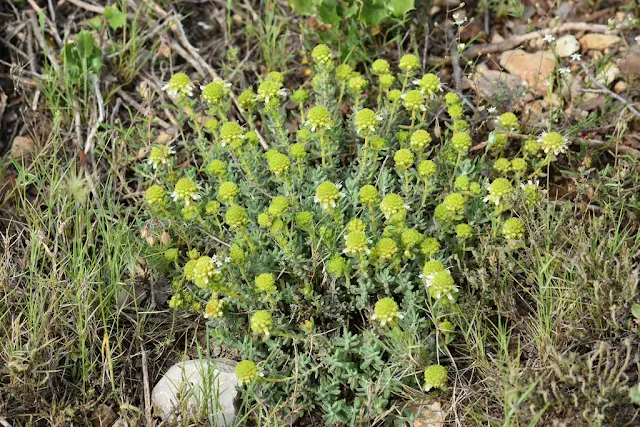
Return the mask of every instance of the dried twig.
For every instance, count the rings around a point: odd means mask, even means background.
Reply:
[[[587,69],[586,65],[582,64],[582,67],[585,73],[595,85],[605,93],[606,93],[622,103],[627,108],[635,115],[640,118],[640,113],[631,103],[621,96],[617,94],[609,89],[595,78]]]
[[[453,69],[454,84],[457,92],[460,93],[462,92],[462,70],[460,64],[460,57],[458,47],[458,40],[454,34],[453,30],[450,29],[447,31],[451,39],[450,48],[451,62]]]
[[[141,105],[125,92],[120,89],[117,91],[117,95],[123,99],[126,103],[134,107],[139,113],[148,118],[152,119],[165,129],[169,129],[171,126],[170,124],[158,117],[152,117],[145,109],[142,105]]]
[[[35,14],[32,11],[30,14],[30,22],[32,26],[33,32],[37,39],[40,46],[42,50],[48,58],[51,65],[58,74],[60,71],[60,67],[51,51],[49,46],[44,39],[44,37],[40,30],[40,26],[39,25]]]
[[[91,79],[95,96],[98,104],[98,111],[99,109],[98,117],[91,129],[87,137],[85,144],[84,151],[86,155],[93,151],[93,138],[104,118],[104,105],[99,86],[97,77],[92,74]]]
[[[151,398],[149,378],[148,369],[148,361],[147,354],[144,347],[143,340],[139,337],[142,360],[143,383],[144,397],[145,409],[146,425],[149,426],[153,425],[153,420],[151,412],[152,408],[151,403]]]
[[[567,32],[571,32],[586,31],[594,33],[603,33],[616,34],[617,30],[611,30],[607,25],[593,24],[582,22],[569,22],[556,27],[540,30],[522,35],[512,37],[501,42],[481,44],[473,47],[464,52],[464,56],[472,58],[480,56],[485,54],[502,52],[516,47],[528,41],[541,38],[548,34],[555,34]]]
[[[99,14],[103,14],[105,9],[104,7],[91,4],[85,2],[81,0],[63,0],[85,10]]]
[[[615,146],[609,147],[612,143],[607,142],[599,140],[589,139],[591,140],[586,140],[580,141],[594,147],[601,147],[608,148],[615,152],[629,155],[638,159],[640,159],[640,150],[627,146],[618,144],[616,141]]]

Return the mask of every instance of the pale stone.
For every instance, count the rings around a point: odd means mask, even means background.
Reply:
[[[620,69],[616,66],[612,64],[608,64],[601,69],[596,76],[596,80],[602,84],[608,86],[615,81],[620,74]]]
[[[11,147],[10,153],[12,157],[18,159],[26,156],[30,154],[34,151],[34,143],[32,139],[28,137],[20,136],[16,136],[13,141]]]
[[[520,49],[516,49],[503,52],[500,58],[500,64],[510,73],[518,76],[520,80],[526,82],[527,86],[540,93],[546,92],[547,88],[545,84],[556,65],[555,57],[552,52],[548,50],[540,51],[533,53],[528,53]]]
[[[571,35],[566,35],[558,38],[554,46],[554,50],[557,55],[562,58],[568,57],[580,50],[580,45],[578,41],[575,36]]]
[[[618,94],[624,92],[627,88],[627,84],[623,81],[619,81],[614,85],[614,89],[613,87],[614,92]]]
[[[234,403],[237,393],[236,388],[238,380],[235,374],[235,362],[225,359],[208,360],[203,359],[181,362],[172,366],[158,382],[152,391],[152,400],[156,415],[164,419],[175,420],[198,414],[207,418],[209,422],[214,423],[219,426],[233,426],[236,418],[236,409]],[[209,408],[206,414],[200,412],[204,408]],[[178,409],[188,412],[180,414]]]
[[[618,44],[622,41],[621,37],[615,35],[591,33],[587,34],[580,39],[580,43],[584,51],[585,50],[603,50],[609,48]]]
[[[504,72],[490,70],[485,64],[481,64],[476,67],[476,72],[471,76],[470,80],[471,88],[475,91],[478,96],[485,98],[490,98],[494,99],[502,97],[508,100],[513,98],[522,96],[524,89],[519,78]]]

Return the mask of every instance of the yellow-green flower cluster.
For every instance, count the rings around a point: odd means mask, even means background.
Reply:
[[[446,386],[448,382],[448,376],[446,367],[445,367],[438,364],[429,366],[424,372],[425,389],[427,392],[434,388],[442,388]]]
[[[223,302],[217,298],[212,297],[207,303],[205,307],[204,313],[204,317],[208,319],[213,319],[222,317],[223,313]]]
[[[391,193],[384,197],[380,203],[380,209],[387,220],[393,222],[404,221],[407,213],[407,207],[402,199],[399,195]]]
[[[368,247],[369,242],[366,234],[362,231],[351,231],[344,236],[345,244],[344,242],[345,247],[343,251],[345,254],[355,256],[362,255],[371,253]]]
[[[413,150],[418,151],[424,150],[432,141],[431,135],[425,130],[420,129],[415,131],[410,138],[410,145]]]
[[[200,96],[203,101],[207,103],[210,107],[214,107],[219,106],[230,92],[230,88],[231,84],[227,83],[220,79],[216,79],[211,82],[205,86],[201,88],[202,91]]]
[[[355,125],[357,130],[360,135],[366,136],[370,134],[375,132],[377,127],[378,127],[383,117],[376,115],[376,113],[370,109],[364,108],[356,113],[355,118]]]
[[[322,106],[315,106],[308,111],[307,118],[307,124],[310,128],[313,133],[317,130],[324,131],[329,129],[335,124],[329,112],[326,107]]]
[[[251,383],[257,379],[259,375],[259,370],[255,363],[249,360],[243,360],[236,365],[235,369],[235,373],[238,379],[240,385]]]
[[[171,156],[176,152],[169,146],[164,145],[162,146],[156,146],[152,147],[149,153],[148,159],[148,163],[152,165],[153,169],[157,169],[161,165],[167,165],[171,159]]]
[[[268,311],[264,310],[259,310],[252,315],[250,319],[250,327],[253,333],[257,335],[262,335],[267,338],[271,335],[272,319],[271,315]]]
[[[453,300],[455,294],[458,290],[450,273],[446,270],[440,270],[425,277],[425,283],[431,298],[438,300],[445,298]]]
[[[413,82],[420,88],[420,92],[428,98],[432,100],[442,91],[441,81],[436,75],[431,73],[427,73],[419,80]]]
[[[277,289],[274,275],[270,273],[263,273],[256,277],[255,281],[255,285],[257,289],[261,292],[266,294],[270,294],[274,293]]]
[[[520,218],[513,217],[506,220],[502,228],[502,233],[507,239],[512,240],[521,240],[524,236],[525,232],[525,228],[524,224]]]
[[[185,73],[180,72],[173,75],[170,80],[162,89],[168,93],[172,97],[191,97],[193,93],[194,86],[191,80]]]
[[[182,178],[176,183],[174,191],[171,195],[174,201],[182,201],[185,205],[189,205],[192,201],[196,201],[200,199],[199,187],[192,179],[188,178]]]
[[[339,200],[341,196],[340,189],[337,185],[329,181],[325,181],[317,187],[315,195],[314,202],[319,204],[325,209],[332,209],[336,207]]]
[[[398,319],[402,319],[403,315],[399,312],[399,308],[396,302],[392,298],[386,297],[381,299],[375,304],[374,308],[374,312],[371,317],[372,320],[379,322],[382,327],[386,326],[388,324],[394,324]]]
[[[149,187],[145,193],[145,198],[147,202],[150,206],[159,207],[164,207],[166,200],[166,194],[164,189],[158,185],[153,185]]]

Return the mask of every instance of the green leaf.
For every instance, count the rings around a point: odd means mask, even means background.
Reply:
[[[118,9],[116,6],[107,6],[104,11],[104,16],[108,23],[111,28],[115,30],[124,26],[126,22],[126,14]]]
[[[340,25],[341,19],[337,12],[338,3],[334,0],[325,0],[318,8],[318,14],[323,22],[336,26]]]
[[[415,9],[414,5],[415,1],[413,0],[391,0],[387,2],[387,7],[392,13],[396,17],[401,17],[411,10]]]
[[[633,303],[631,311],[633,315],[636,319],[640,319],[640,304],[636,303]]]
[[[294,13],[302,15],[311,15],[315,13],[315,3],[311,0],[289,0],[289,4],[294,12]]]
[[[85,60],[90,58],[94,52],[95,46],[95,42],[92,34],[85,30],[83,30],[77,34],[76,39],[76,48],[80,58]]]
[[[384,5],[376,4],[376,2],[371,0],[364,0],[359,17],[360,21],[366,25],[376,25],[380,24],[383,20],[389,16],[389,9]]]
[[[94,17],[88,20],[87,23],[89,26],[97,31],[101,31],[102,30],[104,21],[102,17],[98,16],[94,16]]]

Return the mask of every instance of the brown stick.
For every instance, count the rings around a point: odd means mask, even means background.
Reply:
[[[569,22],[556,27],[540,30],[522,35],[512,37],[501,42],[481,44],[473,47],[464,52],[464,56],[471,58],[477,57],[485,54],[502,52],[516,47],[528,41],[541,38],[548,34],[554,35],[559,33],[570,32],[586,31],[594,33],[602,33],[615,34],[619,31],[609,29],[608,25],[593,24],[582,22]]]
[[[640,113],[631,103],[621,96],[617,94],[609,89],[595,78],[588,70],[586,66],[582,63],[582,67],[585,73],[594,84],[602,91],[613,97],[615,99],[619,101],[635,115],[640,118]]]

